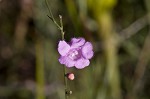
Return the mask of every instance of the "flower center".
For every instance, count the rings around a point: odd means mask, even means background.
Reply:
[[[79,58],[80,56],[78,50],[74,49],[72,50],[68,53],[68,57],[73,60],[75,60]]]

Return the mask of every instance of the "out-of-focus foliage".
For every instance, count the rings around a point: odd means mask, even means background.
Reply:
[[[57,22],[59,22],[59,16],[62,14],[65,34],[65,40],[68,41],[73,37],[78,37],[82,36],[93,44],[95,53],[90,65],[86,68],[81,70],[74,68],[68,68],[66,72],[73,72],[75,75],[75,80],[69,82],[68,80],[69,88],[73,93],[68,99],[150,99],[150,60],[150,19],[150,0],[47,0],[51,6],[52,11]],[[64,99],[64,92],[63,65],[60,65],[58,61],[59,55],[58,56],[57,46],[58,42],[61,38],[61,33],[53,23],[47,16],[49,13],[44,0],[0,0],[0,99]]]

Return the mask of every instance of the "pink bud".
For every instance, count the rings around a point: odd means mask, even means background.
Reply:
[[[73,73],[69,73],[68,72],[67,77],[69,80],[74,80],[75,77]]]

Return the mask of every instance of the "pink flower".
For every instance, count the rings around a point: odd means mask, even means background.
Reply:
[[[58,51],[61,56],[60,55],[59,61],[60,63],[65,65],[67,67],[74,67],[74,66],[79,69],[81,69],[89,65],[90,63],[89,59],[91,59],[92,58],[94,53],[93,52],[93,47],[91,43],[89,42],[85,42],[85,39],[83,38],[72,38],[70,42],[68,43],[65,41],[64,40],[60,41],[59,42],[58,47]]]

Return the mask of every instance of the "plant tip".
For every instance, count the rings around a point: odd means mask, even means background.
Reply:
[[[62,19],[62,17],[63,16],[59,15],[59,18]]]

